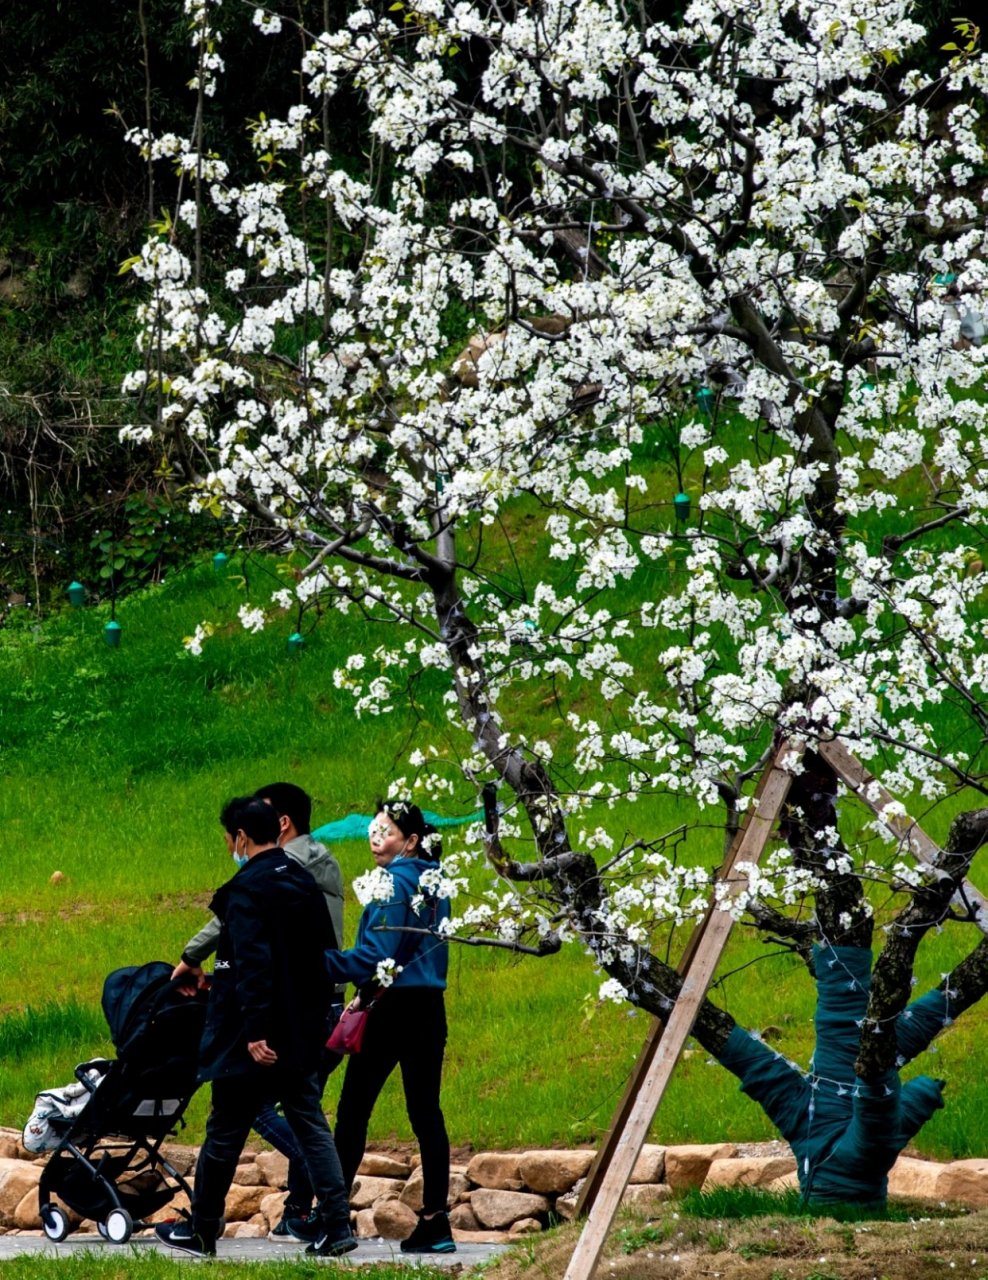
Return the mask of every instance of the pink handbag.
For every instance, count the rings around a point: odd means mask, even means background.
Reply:
[[[360,1052],[365,1034],[368,1016],[373,1006],[373,1001],[370,1005],[357,1009],[345,1008],[336,1026],[326,1042],[326,1048],[342,1056]]]

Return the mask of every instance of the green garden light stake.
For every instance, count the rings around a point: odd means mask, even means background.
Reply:
[[[85,586],[74,579],[69,585],[67,589],[67,594],[70,605],[74,608],[80,608],[84,602],[86,594]]]
[[[118,648],[120,644],[121,634],[121,626],[116,620],[112,619],[104,626],[104,639],[109,648]]]
[[[674,496],[673,503],[675,516],[678,522],[684,523],[689,519],[691,504],[690,496],[684,492],[679,492]]]
[[[290,653],[297,653],[304,647],[305,641],[300,632],[296,631],[288,637],[287,645]]]
[[[224,551],[217,551],[212,558],[212,565],[214,572],[219,573],[225,569],[229,561],[229,557]]]

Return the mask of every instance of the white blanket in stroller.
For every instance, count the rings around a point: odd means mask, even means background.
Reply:
[[[74,1082],[69,1084],[41,1092],[36,1095],[35,1106],[23,1130],[22,1141],[25,1148],[32,1153],[38,1154],[56,1149],[87,1105],[92,1093],[82,1082]],[[91,1069],[85,1073],[95,1087],[104,1078],[98,1070]]]

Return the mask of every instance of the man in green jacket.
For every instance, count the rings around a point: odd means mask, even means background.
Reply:
[[[279,846],[310,873],[325,897],[338,947],[343,943],[343,877],[337,861],[325,846],[311,837],[311,798],[305,790],[294,783],[276,782],[257,789],[253,796],[270,804],[280,818]],[[313,1194],[301,1150],[287,1120],[271,1106],[266,1106],[259,1112],[254,1125],[256,1132],[289,1159],[288,1189],[282,1221],[273,1229],[273,1236],[292,1238],[286,1224],[288,1220],[305,1220],[310,1211]],[[214,916],[187,944],[171,977],[187,976],[199,986],[205,983],[202,965],[215,951],[220,932],[220,922]],[[326,1031],[327,1039],[342,1011],[345,987],[337,987]],[[320,1088],[324,1088],[329,1073],[340,1061],[335,1055],[324,1054],[318,1073]]]

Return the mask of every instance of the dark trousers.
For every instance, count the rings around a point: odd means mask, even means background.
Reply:
[[[348,1059],[337,1114],[335,1137],[346,1186],[350,1188],[364,1152],[369,1120],[380,1091],[396,1066],[400,1067],[408,1117],[421,1151],[424,1188],[424,1214],[447,1209],[449,1186],[449,1143],[440,1102],[440,1084],[447,1029],[443,992],[435,988],[397,988],[386,991],[370,1014],[361,1052]]]
[[[304,1217],[311,1208],[314,1194],[307,1170],[302,1149],[288,1121],[273,1103],[267,1103],[256,1116],[253,1126],[254,1130],[289,1160],[284,1216]],[[342,1060],[338,1055],[323,1048],[317,1073],[317,1083],[321,1097],[329,1076]],[[327,1038],[339,1020],[343,1008],[342,1004],[334,1004],[331,1008],[326,1033]]]
[[[207,1235],[215,1233],[248,1135],[261,1108],[279,1101],[303,1155],[320,1217],[332,1236],[345,1235],[349,1228],[349,1204],[339,1159],[321,1104],[321,1092],[315,1072],[306,1074],[274,1067],[255,1073],[220,1078],[212,1082],[212,1104],[206,1127],[206,1134],[196,1167],[192,1208],[195,1227]]]

